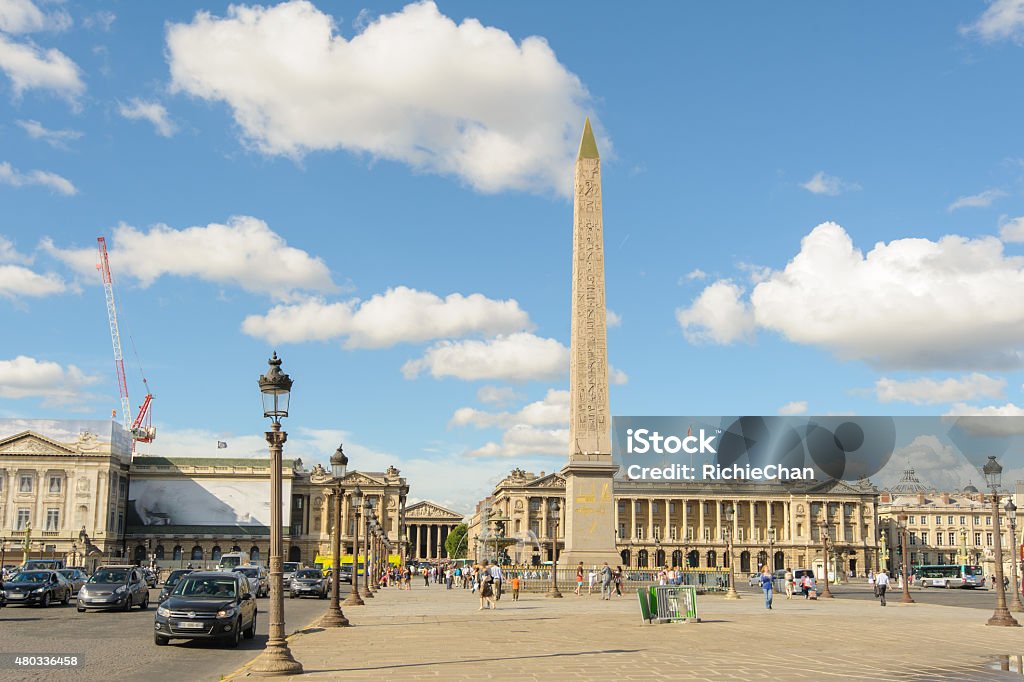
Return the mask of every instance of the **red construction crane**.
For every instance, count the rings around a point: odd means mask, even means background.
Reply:
[[[134,442],[153,442],[157,433],[151,422],[151,413],[150,409],[152,398],[146,379],[142,377],[146,390],[146,395],[136,417],[132,420],[115,303],[112,280],[105,238],[98,236],[98,248],[101,262],[96,267],[101,271],[104,287],[109,325],[119,386],[123,425],[132,435],[134,452]]]

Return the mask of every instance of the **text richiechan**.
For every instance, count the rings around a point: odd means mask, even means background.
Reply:
[[[715,464],[704,464],[699,467],[677,464],[664,467],[645,467],[635,464],[627,467],[627,477],[632,480],[814,480],[814,469],[810,467],[784,467],[773,463],[760,467],[734,464],[730,466],[723,466]]]

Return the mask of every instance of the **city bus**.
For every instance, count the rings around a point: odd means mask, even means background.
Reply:
[[[986,586],[982,568],[976,565],[958,564],[948,564],[946,565],[924,565],[915,567],[913,583],[921,587],[960,588],[977,588]]]

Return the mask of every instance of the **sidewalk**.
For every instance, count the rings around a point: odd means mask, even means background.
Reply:
[[[898,594],[885,609],[873,601],[776,599],[773,610],[766,610],[758,594],[731,602],[718,595],[697,598],[701,623],[648,625],[640,618],[636,595],[603,602],[597,594],[580,598],[568,591],[560,601],[527,594],[516,604],[506,592],[495,611],[478,611],[478,599],[467,591],[418,586],[410,592],[384,589],[364,606],[344,609],[354,627],[325,631],[315,627],[288,639],[294,656],[305,666],[301,680],[476,680],[625,679],[720,680],[783,679],[844,680],[1021,679],[1013,657],[1024,652],[1024,628],[985,627],[989,612],[968,608],[898,604]],[[1000,672],[996,656],[1009,654],[1013,673]],[[225,679],[239,680],[250,677],[244,668]]]

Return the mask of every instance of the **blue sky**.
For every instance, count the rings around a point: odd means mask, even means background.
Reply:
[[[141,451],[164,455],[262,455],[262,422],[256,380],[275,347],[295,381],[288,454],[323,462],[342,440],[355,468],[400,467],[413,483],[412,495],[466,509],[511,467],[555,471],[566,460],[572,163],[585,115],[594,122],[602,155],[608,305],[618,323],[609,330],[613,414],[1020,414],[1024,307],[1015,293],[1024,282],[1024,165],[1019,78],[1024,62],[1024,1],[876,3],[652,3],[624,13],[620,3],[290,3],[261,7],[211,2],[148,3],[0,0],[0,393],[0,416],[10,418],[102,418],[119,404],[95,248],[101,234],[110,245],[133,406],[144,394],[132,340],[153,392],[158,440]]]

